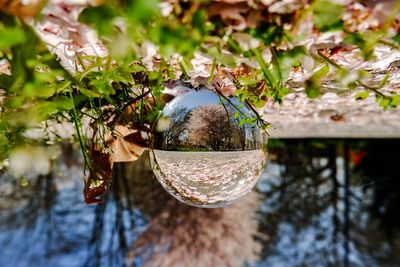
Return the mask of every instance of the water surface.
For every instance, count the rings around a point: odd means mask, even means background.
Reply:
[[[144,158],[133,164],[117,164],[113,186],[102,205],[84,205],[82,193],[83,185],[81,178],[82,172],[80,160],[70,161],[77,155],[65,152],[62,160],[56,164],[52,175],[28,178],[23,181],[4,173],[0,180],[0,266],[110,266],[358,266],[398,266],[400,262],[400,179],[399,175],[400,157],[400,140],[284,140],[271,142],[267,165],[255,190],[236,203],[226,208],[214,209],[201,209],[184,205],[170,196],[155,179],[149,166],[149,158]]]

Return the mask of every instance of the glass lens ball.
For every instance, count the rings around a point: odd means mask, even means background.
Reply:
[[[234,97],[226,99],[209,90],[194,91],[178,96],[166,105],[156,126],[159,132],[154,134],[153,138],[152,149],[150,153],[151,165],[157,179],[168,192],[177,199],[189,205],[206,208],[223,207],[235,201],[250,191],[256,184],[264,166],[265,156],[262,130],[257,125],[254,119],[255,115],[250,109],[242,104]]]

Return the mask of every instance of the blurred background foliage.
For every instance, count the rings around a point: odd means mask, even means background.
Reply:
[[[133,107],[129,123],[139,129],[148,131],[165,103],[162,96],[166,84],[179,80],[190,82],[198,69],[191,63],[199,52],[213,62],[207,70],[210,76],[202,83],[222,94],[226,88],[223,82],[228,79],[235,89],[231,93],[252,106],[260,108],[270,99],[280,102],[291,89],[288,83],[290,73],[297,69],[304,69],[305,59],[312,60],[317,68],[307,80],[305,84],[307,96],[317,99],[328,76],[335,81],[347,81],[342,90],[366,89],[357,95],[356,99],[364,99],[371,93],[375,94],[377,101],[384,109],[397,107],[400,97],[395,91],[389,93],[381,91],[389,76],[390,72],[377,84],[368,84],[371,75],[364,70],[354,71],[334,62],[329,56],[333,50],[314,49],[302,42],[309,37],[302,31],[305,21],[318,34],[339,30],[344,36],[343,45],[348,45],[353,49],[358,48],[366,62],[371,59],[376,45],[385,44],[394,49],[399,49],[400,34],[393,33],[393,24],[400,8],[400,1],[395,1],[392,10],[382,23],[363,31],[355,31],[353,23],[343,18],[347,7],[337,1],[318,0],[314,1],[298,1],[296,6],[287,12],[272,12],[263,1],[238,1],[174,1],[137,0],[132,1],[101,1],[84,7],[79,17],[80,22],[95,29],[108,52],[106,56],[79,55],[76,59],[76,72],[67,71],[55,54],[49,53],[50,45],[42,41],[34,27],[36,22],[44,19],[39,11],[49,3],[39,1],[28,9],[20,1],[2,1],[0,19],[0,60],[8,62],[9,70],[0,73],[1,103],[0,132],[0,158],[5,159],[13,148],[44,141],[50,144],[58,141],[55,137],[29,138],[27,131],[40,125],[46,129],[49,121],[74,123],[83,154],[90,161],[84,129],[85,119],[90,120],[103,140],[105,133],[110,132],[115,134],[111,118],[122,115],[127,107]],[[239,25],[226,14],[235,11],[240,15],[246,14],[246,22]],[[156,49],[156,53],[149,59],[145,57],[149,49]],[[235,9],[229,10],[223,5],[230,5]],[[364,5],[366,1],[353,1]],[[132,106],[140,100],[141,104]]]

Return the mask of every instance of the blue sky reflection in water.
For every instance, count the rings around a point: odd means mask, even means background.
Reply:
[[[225,261],[242,266],[397,266],[400,261],[399,249],[400,213],[400,185],[398,168],[400,161],[400,142],[396,140],[376,140],[363,142],[326,140],[320,141],[288,140],[273,144],[268,164],[257,187],[258,193],[262,200],[258,202],[243,200],[240,211],[234,207],[203,213],[198,209],[180,204],[168,195],[154,179],[144,160],[138,164],[118,165],[114,186],[103,205],[91,206],[83,204],[81,192],[82,188],[80,163],[68,166],[63,163],[58,164],[54,177],[30,178],[30,185],[21,189],[14,179],[5,173],[0,179],[0,266],[125,266],[141,266],[150,262],[160,239],[169,237],[182,240],[180,228],[191,229],[198,227],[207,227],[216,232],[226,213],[242,212],[248,205],[247,214],[254,213],[257,219],[252,230],[231,234],[240,239],[240,244],[234,244],[235,240],[226,236],[226,243],[206,252],[210,255],[218,253],[227,257]],[[250,252],[245,249],[252,245],[261,257],[253,265],[242,262],[253,258]],[[241,247],[244,255],[227,253],[225,248],[235,249]],[[258,232],[253,243],[243,233],[251,235],[258,225]],[[180,225],[172,215],[167,220],[164,213],[173,211],[179,217]],[[224,224],[228,230],[239,222],[224,220]],[[212,216],[213,224],[203,226],[208,216]],[[165,248],[162,255],[174,257]],[[191,256],[192,262],[196,263],[196,256]],[[198,262],[196,266],[205,266]],[[126,254],[130,260],[126,262]]]

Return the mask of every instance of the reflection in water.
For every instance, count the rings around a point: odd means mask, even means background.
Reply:
[[[250,191],[255,185],[260,177],[261,171],[265,163],[265,153],[261,150],[255,150],[223,152],[186,152],[159,150],[154,150],[150,153],[153,171],[160,182],[166,190],[179,200],[187,204],[195,206],[208,208],[225,206],[235,201]]]
[[[51,176],[28,177],[28,185],[4,173],[0,179],[0,266],[180,266],[377,266],[397,266],[400,261],[400,217],[398,211],[400,195],[398,171],[400,142],[396,140],[361,142],[289,140],[270,150],[268,164],[257,186],[258,192],[252,192],[236,203],[226,208],[214,209],[200,209],[181,204],[165,192],[153,176],[146,157],[132,164],[117,164],[113,186],[104,203],[98,206],[82,204],[81,162],[69,165],[59,162]]]
[[[143,266],[157,266],[161,267],[182,266],[202,267],[206,266],[215,267],[224,266],[241,267],[247,262],[251,263],[258,259],[261,248],[261,244],[252,237],[257,234],[257,227],[256,212],[260,203],[259,193],[253,192],[243,197],[241,201],[233,204],[226,208],[212,209],[204,209],[196,208],[183,204],[170,196],[154,178],[145,180],[137,176],[136,189],[133,193],[136,197],[135,205],[141,210],[148,219],[148,223],[146,228],[133,243],[128,258],[132,261],[141,259]],[[139,189],[142,184],[147,190]]]
[[[266,175],[270,181],[263,179],[259,187],[265,198],[261,211],[263,215],[261,222],[261,231],[269,234],[269,242],[264,242],[263,251],[263,259],[258,266],[273,266],[279,264],[286,266],[397,266],[400,261],[399,247],[400,243],[399,239],[390,240],[384,236],[386,226],[377,224],[377,217],[368,209],[373,198],[369,191],[365,186],[365,177],[374,177],[373,180],[395,185],[399,177],[395,166],[399,166],[400,160],[396,152],[384,151],[385,146],[399,147],[400,142],[396,140],[384,141],[373,141],[361,143],[346,141],[341,142],[337,141],[307,142],[294,140],[285,142],[285,147],[277,151],[277,161],[269,163]],[[382,161],[387,162],[381,166],[391,165],[391,176],[387,175],[387,171],[382,170],[375,172],[371,172],[371,168],[376,170]],[[382,194],[389,193],[384,188],[376,187],[371,182],[370,186]],[[385,157],[372,162],[367,158],[384,153]],[[392,196],[399,197],[400,193],[400,188],[394,188]],[[380,154],[373,148],[375,143],[380,143]],[[398,216],[392,217],[398,225],[400,221]],[[366,162],[376,167],[365,168]],[[379,209],[385,209],[381,202]]]

